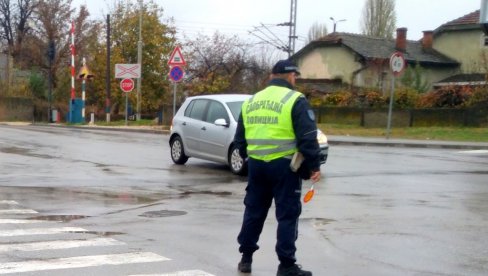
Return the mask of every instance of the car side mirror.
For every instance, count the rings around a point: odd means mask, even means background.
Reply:
[[[225,119],[221,118],[216,120],[215,120],[214,124],[219,126],[223,126],[228,127],[229,125]]]

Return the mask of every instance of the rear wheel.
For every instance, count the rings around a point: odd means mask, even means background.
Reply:
[[[229,153],[228,161],[231,172],[237,175],[246,175],[247,173],[247,162],[240,156],[238,148],[234,146],[233,145]]]
[[[174,163],[179,164],[184,164],[188,161],[188,156],[185,155],[184,151],[184,147],[181,138],[177,135],[171,142],[170,146],[171,150],[171,157]]]

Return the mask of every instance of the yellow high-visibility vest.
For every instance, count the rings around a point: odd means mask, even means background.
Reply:
[[[265,89],[257,93],[251,98],[247,100],[243,103],[242,110],[243,121],[245,129],[245,137],[248,145],[247,150],[248,156],[260,160],[268,161],[293,154],[297,151],[296,144],[296,139],[293,127],[292,116],[292,109],[295,101],[304,94],[284,87],[276,86],[270,86]]]

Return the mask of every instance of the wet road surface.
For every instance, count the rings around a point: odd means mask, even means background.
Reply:
[[[86,130],[34,126],[14,127],[0,126],[0,275],[16,266],[33,269],[17,275],[136,275],[140,274],[193,275],[237,275],[236,266],[239,259],[236,240],[242,216],[245,178],[234,176],[222,165],[192,159],[184,167],[171,164],[167,135]],[[315,199],[304,205],[300,224],[297,256],[300,263],[316,275],[488,275],[488,155],[487,151],[350,146],[331,146],[328,162],[323,169],[325,178],[317,185]],[[253,265],[253,275],[275,275],[278,262],[274,253],[276,223],[271,209]],[[61,267],[65,263],[80,263],[86,266]],[[24,249],[33,244],[38,245],[38,250]],[[98,265],[90,256],[105,261]],[[304,182],[304,191],[309,188],[310,182]],[[46,270],[34,270],[44,266]]]

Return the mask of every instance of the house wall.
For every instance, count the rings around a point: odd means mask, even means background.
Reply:
[[[326,48],[318,48],[313,50],[302,58],[298,60],[298,65],[301,70],[301,77],[307,79],[340,79],[346,83],[350,83],[353,72],[361,67],[360,63],[355,61],[354,58],[350,51],[342,47],[328,47]]]
[[[365,87],[376,87],[386,94],[390,90],[391,84],[391,73],[388,63],[380,64],[368,64],[366,68],[363,68],[363,64],[355,60],[355,56],[349,49],[342,47],[325,47],[314,49],[297,61],[301,71],[301,77],[305,79],[339,79],[344,83],[351,84],[352,80],[354,86]],[[435,82],[439,81],[457,73],[458,69],[428,68],[424,68],[424,79],[431,85]],[[357,72],[353,80],[353,72]]]
[[[430,87],[435,83],[447,78],[460,72],[458,68],[433,68],[423,67],[424,70],[423,79],[426,80]]]
[[[450,31],[441,33],[434,38],[433,44],[433,48],[442,53],[456,60],[461,63],[461,69],[462,73],[483,73],[487,71],[484,69],[488,67],[487,60],[483,58],[483,54],[488,48],[488,47],[484,46],[484,40],[485,36],[481,30],[464,30],[460,31]]]

